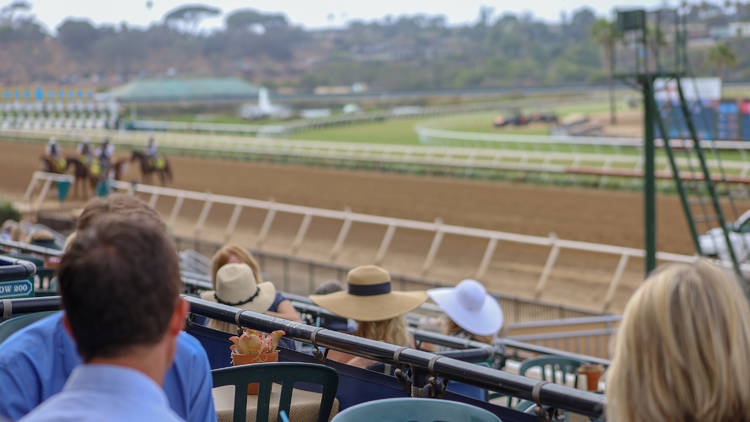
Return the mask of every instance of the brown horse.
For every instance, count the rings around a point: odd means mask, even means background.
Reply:
[[[140,151],[134,150],[130,161],[139,161],[140,163],[143,183],[150,183],[152,174],[157,173],[160,178],[161,184],[165,185],[167,181],[172,181],[172,174],[169,162],[163,155],[164,164],[163,168],[157,168],[150,158],[147,155]]]
[[[67,166],[73,166],[74,183],[73,190],[74,197],[81,197],[81,193],[83,194],[82,198],[88,198],[90,195],[88,191],[86,181],[89,181],[94,187],[95,185],[91,172],[88,166],[82,161],[74,157],[66,157]]]
[[[42,162],[42,170],[45,172],[60,174],[64,174],[67,170],[70,164],[66,159],[65,161],[65,165],[61,167],[58,163],[53,157],[46,155],[41,155],[40,159]]]

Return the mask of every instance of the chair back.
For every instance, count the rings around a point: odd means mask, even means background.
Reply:
[[[542,380],[558,384],[567,384],[569,377],[573,378],[573,386],[577,387],[578,376],[575,371],[584,363],[578,360],[559,356],[543,356],[526,360],[519,366],[519,374],[525,376],[527,371],[532,368],[539,368]]]
[[[403,421],[418,422],[448,421],[461,422],[501,422],[500,418],[485,409],[458,402],[447,400],[416,398],[394,398],[367,402],[349,408],[341,412],[334,417],[332,422],[348,422],[376,420],[380,422],[399,422]]]
[[[59,311],[46,311],[44,312],[38,312],[18,315],[11,318],[0,323],[0,345],[9,337],[16,332],[29,325],[44,318],[53,314]]]
[[[305,363],[275,362],[236,366],[218,369],[212,371],[214,387],[228,385],[235,385],[235,392],[233,422],[245,422],[247,405],[247,388],[249,383],[259,383],[257,416],[255,421],[264,422],[269,421],[270,396],[273,383],[281,384],[281,393],[279,403],[279,411],[284,411],[289,415],[293,388],[295,383],[317,384],[322,386],[321,402],[318,417],[319,422],[328,421],[333,405],[338,385],[338,376],[335,370],[324,365]]]

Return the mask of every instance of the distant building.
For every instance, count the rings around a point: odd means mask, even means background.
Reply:
[[[109,96],[120,103],[160,103],[183,102],[214,102],[218,101],[227,102],[235,101],[239,102],[254,99],[258,96],[259,90],[256,86],[238,78],[165,78],[163,79],[137,79],[123,86],[116,88],[109,92]]]

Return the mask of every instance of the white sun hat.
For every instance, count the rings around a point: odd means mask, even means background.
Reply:
[[[211,301],[259,313],[266,312],[274,302],[276,292],[273,283],[265,282],[258,284],[249,266],[243,263],[231,263],[223,266],[218,270],[216,276],[217,282],[215,291],[208,291],[201,294],[202,299]]]
[[[475,280],[468,279],[462,281],[454,288],[437,288],[426,291],[431,299],[460,327],[470,333],[483,336],[496,334],[503,325],[503,315],[501,307],[493,297],[487,294],[483,285]]]

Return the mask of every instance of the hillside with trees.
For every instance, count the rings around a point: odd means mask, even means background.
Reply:
[[[363,83],[375,90],[408,90],[606,83],[608,78],[608,40],[616,35],[589,8],[582,8],[554,23],[544,22],[529,14],[516,15],[482,7],[475,23],[449,26],[444,16],[428,15],[389,17],[374,21],[352,21],[340,29],[307,30],[291,22],[283,15],[248,9],[227,11],[223,27],[212,31],[199,30],[202,19],[222,13],[219,9],[198,5],[183,6],[165,15],[161,21],[146,28],[94,24],[88,20],[66,19],[51,34],[34,18],[32,5],[24,1],[17,1],[0,10],[0,84],[55,83],[81,83],[113,86],[140,77],[189,76],[239,76],[257,84],[309,93],[319,86],[337,86]],[[726,80],[750,80],[750,34],[736,34],[702,47],[689,48],[695,72],[708,76],[721,72]],[[730,2],[730,9],[705,3],[688,6],[688,23],[701,27],[710,42],[712,28],[722,28],[733,22],[750,22],[750,3]]]

